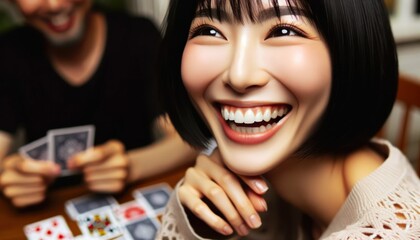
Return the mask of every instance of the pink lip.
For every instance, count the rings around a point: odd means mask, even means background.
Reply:
[[[229,127],[219,111],[217,111],[217,115],[218,119],[222,126],[224,132],[227,137],[233,141],[238,143],[241,144],[248,144],[248,145],[261,143],[269,139],[279,130],[280,130],[283,124],[287,118],[288,118],[289,114],[283,117],[283,119],[272,128],[264,132],[260,133],[242,133],[235,131]]]
[[[61,33],[65,32],[69,30],[73,27],[75,21],[75,17],[73,14],[66,23],[59,26],[57,26],[51,23],[52,22],[48,20],[44,21],[47,23],[48,28],[52,31],[56,33]]]

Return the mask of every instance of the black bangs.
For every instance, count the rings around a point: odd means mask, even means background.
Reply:
[[[257,14],[264,9],[263,5],[262,0],[245,1],[243,0],[199,0],[198,3],[197,12],[200,12],[212,19],[216,19],[220,21],[226,20],[223,12],[232,12],[233,20],[242,23],[246,20],[248,20],[254,23],[258,21]],[[308,8],[308,4],[305,4],[305,1],[293,0],[286,0],[289,10],[293,15],[303,15],[296,11],[303,11],[305,16],[309,17],[311,20],[311,17],[308,13],[312,12]],[[280,8],[278,4],[278,0],[270,0],[270,4],[273,8],[277,17],[280,18],[281,14]],[[292,6],[297,6],[300,8],[292,7]]]

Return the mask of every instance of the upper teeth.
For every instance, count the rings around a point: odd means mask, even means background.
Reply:
[[[57,26],[67,23],[69,21],[69,17],[68,14],[61,14],[50,18],[52,24]]]
[[[263,121],[268,122],[272,119],[283,116],[287,114],[288,110],[286,106],[267,107],[249,108],[238,108],[223,106],[221,109],[221,113],[224,119],[226,120],[234,121],[235,123],[239,123],[252,124],[256,122],[261,122]]]

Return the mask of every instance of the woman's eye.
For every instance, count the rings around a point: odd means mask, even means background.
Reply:
[[[294,29],[292,27],[280,26],[279,26],[272,29],[267,36],[266,39],[271,38],[277,37],[292,36],[303,36],[305,35],[298,30]]]
[[[219,38],[223,38],[224,40],[224,36],[217,30],[209,26],[202,26],[192,31],[191,35],[191,39],[192,38],[199,36],[211,36]]]

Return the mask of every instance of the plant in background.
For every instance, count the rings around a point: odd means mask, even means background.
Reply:
[[[0,33],[10,29],[16,25],[16,23],[6,11],[6,10],[0,8]]]

